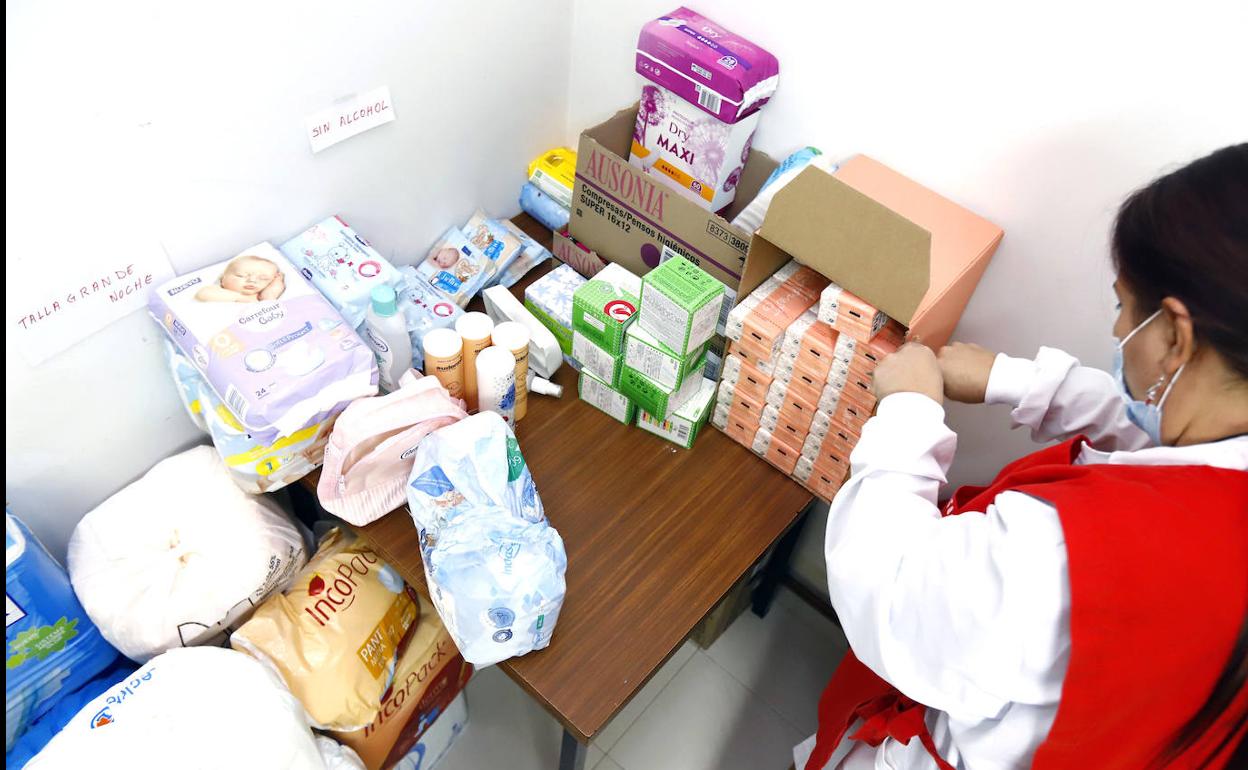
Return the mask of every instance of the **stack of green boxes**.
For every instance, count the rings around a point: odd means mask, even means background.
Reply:
[[[576,290],[573,296],[572,329],[572,358],[581,364],[580,392],[581,398],[626,424],[631,424],[636,416],[636,407],[620,390],[626,333],[633,324],[640,301],[642,279],[613,262]]]
[[[683,257],[675,256],[665,261],[643,278],[637,321],[626,328],[624,353],[618,390],[641,409],[638,424],[683,446],[691,445],[698,429],[706,420],[710,399],[701,398],[707,389],[704,377],[706,348],[716,329],[725,290],[724,285]]]

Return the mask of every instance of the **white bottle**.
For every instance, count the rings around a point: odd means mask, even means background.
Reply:
[[[515,425],[515,416],[516,383],[515,376],[516,364],[514,354],[508,349],[495,345],[484,349],[478,355],[476,361],[479,407],[479,412],[492,411],[498,413],[508,425]]]
[[[401,376],[412,367],[412,351],[404,317],[397,309],[397,298],[394,289],[386,284],[372,288],[370,296],[371,302],[365,318],[365,340],[374,352],[379,370],[379,386],[385,393],[397,389]]]

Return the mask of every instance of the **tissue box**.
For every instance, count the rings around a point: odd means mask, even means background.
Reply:
[[[639,410],[636,426],[685,448],[690,448],[708,417],[714,403],[715,389],[714,381],[704,378],[699,390],[686,403],[682,405],[666,420],[652,416],[643,410]]]
[[[686,377],[701,357],[706,347],[705,343],[697,347],[691,354],[682,357],[672,352],[655,337],[637,324],[634,324],[627,329],[623,361],[625,365],[644,374],[664,388],[674,389],[681,385]]]
[[[589,371],[612,386],[618,388],[620,379],[621,365],[623,357],[618,355],[613,355],[586,337],[581,330],[577,329],[573,331],[573,348],[572,357],[581,364],[582,371]]]
[[[573,304],[575,291],[585,283],[586,279],[570,266],[562,264],[530,285],[525,291],[525,307],[545,326],[552,332],[559,341],[561,348],[566,355],[572,354]]]
[[[622,393],[589,371],[582,370],[579,382],[579,392],[580,398],[626,425],[632,425],[636,415],[636,405]]]
[[[674,389],[666,389],[640,372],[627,366],[622,367],[618,390],[651,415],[665,420],[682,405],[696,394],[699,389],[705,364],[705,356],[698,361],[691,373],[681,385]]]
[[[575,290],[573,305],[573,330],[581,333],[591,342],[613,356],[618,356],[623,352],[625,331],[633,321],[640,302],[641,279],[637,276],[616,264],[610,264]]]
[[[725,286],[692,263],[682,257],[673,257],[644,276],[641,297],[642,311],[637,322],[670,350],[680,356],[686,356],[713,336],[719,317]]]

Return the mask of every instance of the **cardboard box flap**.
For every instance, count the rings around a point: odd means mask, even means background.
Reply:
[[[932,243],[931,233],[873,198],[820,169],[809,167],[775,194],[758,234],[809,267],[817,270],[906,325],[911,322],[930,286],[929,267]]]

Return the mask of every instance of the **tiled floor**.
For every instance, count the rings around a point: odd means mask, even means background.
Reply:
[[[847,647],[839,628],[788,591],[783,589],[765,620],[746,612],[705,652],[688,641],[599,735],[588,751],[586,770],[782,770],[792,762],[791,748],[814,731],[818,696]],[[481,672],[468,686],[469,725],[437,770],[478,770],[505,766],[513,770],[556,770],[561,732],[559,725],[495,667]]]

